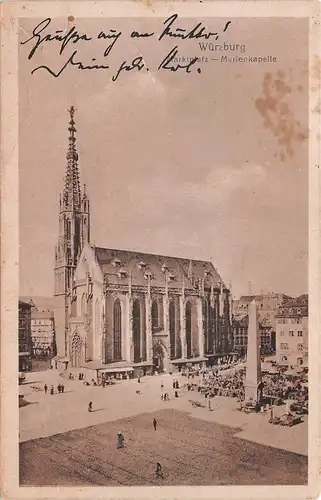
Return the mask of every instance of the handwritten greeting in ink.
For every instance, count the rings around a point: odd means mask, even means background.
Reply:
[[[146,64],[143,55],[127,60],[121,60],[115,65],[110,63],[110,57],[120,39],[126,37],[128,41],[140,39],[145,39],[147,44],[152,39],[161,44],[165,40],[173,41],[172,47],[152,70],[157,71],[182,72],[188,74],[194,72],[200,74],[202,70],[197,63],[199,58],[197,56],[190,58],[186,64],[178,63],[180,50],[179,45],[188,40],[206,40],[217,41],[230,27],[231,21],[223,22],[220,30],[212,33],[202,22],[198,22],[191,28],[184,27],[184,23],[177,14],[173,14],[164,21],[161,27],[160,34],[153,32],[130,31],[126,33],[113,29],[98,32],[92,35],[78,31],[75,25],[67,30],[56,30],[52,33],[50,32],[51,18],[47,18],[40,22],[33,30],[31,35],[20,44],[29,48],[28,59],[36,61],[38,52],[44,45],[50,43],[56,47],[58,43],[57,60],[57,65],[51,67],[45,64],[33,67],[31,71],[33,75],[41,71],[45,71],[55,78],[59,78],[67,68],[71,68],[83,71],[109,70],[111,81],[116,82],[124,72],[151,70]],[[85,61],[82,56],[82,49],[85,44],[90,44],[95,40],[108,42],[108,46],[104,49],[97,56]],[[66,48],[76,46],[70,55],[66,55]],[[100,62],[103,57],[103,64]]]

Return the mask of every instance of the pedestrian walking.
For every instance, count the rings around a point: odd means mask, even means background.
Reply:
[[[176,398],[180,397],[178,396],[178,392],[179,391],[175,390],[175,398]]]
[[[60,395],[61,392],[61,387],[60,382],[57,387],[57,390]]]
[[[141,382],[140,377],[139,375],[138,377],[138,383],[140,383]]]
[[[269,421],[271,423],[273,423],[274,416],[273,413],[273,407],[271,404],[270,408]]]
[[[155,473],[157,478],[163,478],[163,473],[161,464],[158,461],[156,464],[156,469]]]
[[[173,384],[172,385],[173,389],[175,389],[176,384],[175,380],[173,380]]]
[[[208,401],[208,406],[210,412],[212,410],[211,405],[211,399],[210,397]]]
[[[45,395],[46,393],[47,395],[48,387],[45,383],[44,388]]]
[[[64,393],[64,390],[65,388],[63,384],[61,384],[61,392]]]
[[[89,402],[88,409],[89,412],[92,412],[92,402]]]
[[[153,425],[155,432],[157,428],[157,421],[154,417],[153,420]]]
[[[53,384],[51,387],[50,394],[53,395],[54,393],[54,389]]]
[[[164,396],[162,392],[161,397],[161,401],[164,401]]]
[[[162,382],[161,385],[161,390],[163,390],[164,386]]]
[[[118,431],[117,438],[117,449],[123,448],[124,446],[124,437],[122,432],[120,431]]]

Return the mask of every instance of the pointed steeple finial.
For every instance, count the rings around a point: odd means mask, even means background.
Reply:
[[[70,119],[68,128],[69,132],[69,145],[67,155],[66,153],[67,164],[65,180],[65,186],[63,194],[63,202],[66,208],[68,208],[76,210],[80,210],[81,196],[79,177],[78,160],[78,154],[76,148],[76,139],[75,135],[76,131],[74,118],[75,110],[72,105],[69,110]]]

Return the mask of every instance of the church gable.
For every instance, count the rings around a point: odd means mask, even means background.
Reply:
[[[79,259],[78,263],[76,267],[74,278],[75,282],[81,282],[86,280],[88,273],[92,277],[93,281],[103,282],[103,274],[101,269],[96,259],[93,249],[89,244],[85,243]]]

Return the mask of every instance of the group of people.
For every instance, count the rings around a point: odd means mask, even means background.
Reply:
[[[205,398],[210,398],[217,395],[229,397],[235,397],[240,400],[244,399],[244,385],[243,383],[244,371],[240,370],[228,375],[222,375],[218,369],[213,369],[203,373],[197,384],[192,378],[192,382],[188,381],[187,386],[188,390],[196,390],[205,396]]]
[[[296,399],[307,396],[308,392],[307,387],[304,386],[302,381],[303,375],[291,376],[285,374],[279,373],[277,374],[263,374],[262,379],[264,386],[264,394],[269,397],[278,398],[282,400],[292,399]]]
[[[64,393],[65,389],[64,385],[59,383],[57,387],[58,394],[59,393]],[[52,386],[51,384],[50,393],[52,396],[55,393],[53,384]],[[48,391],[48,387],[46,383],[44,386],[44,391],[46,395]]]
[[[188,390],[196,390],[207,398],[215,397],[216,395],[235,398],[240,402],[244,401],[245,397],[244,383],[245,375],[245,368],[240,369],[226,375],[216,368],[214,368],[200,374],[198,380],[194,381],[194,377],[188,380],[187,385]],[[285,373],[280,372],[276,374],[263,373],[259,387],[258,385],[260,401],[263,398],[277,398],[281,401],[289,399],[307,399],[308,395],[307,388],[303,384],[303,379],[304,375],[290,376]]]

